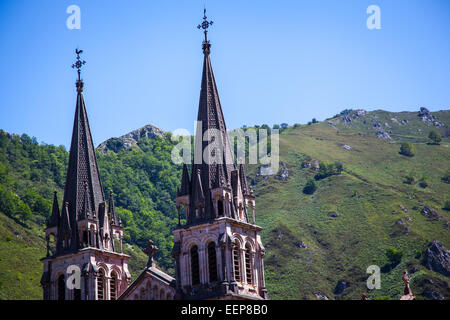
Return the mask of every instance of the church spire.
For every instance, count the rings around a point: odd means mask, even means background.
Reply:
[[[81,68],[86,62],[80,59],[80,54],[84,51],[76,49],[76,62],[71,66],[77,69],[78,77],[76,82],[77,92],[77,97],[69,159],[64,195],[63,204],[68,203],[68,213],[73,233],[72,233],[74,240],[78,234],[76,229],[77,225],[77,218],[83,216],[85,207],[90,208],[94,214],[97,210],[100,203],[105,201],[104,195],[99,175],[95,152],[86,110],[83,94],[83,81],[81,78]]]
[[[196,215],[192,214],[188,220],[188,223],[196,221],[198,223],[216,217],[214,201],[211,191],[218,187],[225,187],[232,186],[232,179],[239,179],[239,174],[231,174],[237,171],[229,141],[225,122],[210,57],[210,45],[207,35],[208,29],[213,21],[208,21],[205,10],[202,24],[198,25],[198,29],[203,29],[205,37],[203,43],[203,50],[204,56],[199,106],[197,119],[198,123],[195,140],[194,155],[200,155],[201,161],[196,160],[191,169],[191,192],[190,213],[201,212],[202,214]],[[231,208],[230,216],[235,216],[234,207]],[[204,155],[211,158],[205,160]]]

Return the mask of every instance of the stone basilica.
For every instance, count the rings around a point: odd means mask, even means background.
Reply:
[[[46,228],[47,256],[42,259],[44,270],[41,280],[44,300],[120,300],[257,299],[269,299],[265,286],[263,256],[265,251],[260,236],[261,228],[255,224],[255,198],[248,184],[243,165],[238,165],[234,162],[210,58],[211,45],[207,37],[208,28],[212,22],[207,21],[205,13],[201,26],[205,36],[202,45],[204,55],[201,88],[197,121],[202,124],[201,129],[196,131],[194,154],[201,153],[215,139],[204,139],[208,130],[213,129],[220,133],[221,155],[222,161],[195,161],[189,174],[187,165],[183,165],[181,185],[176,198],[179,220],[183,209],[187,222],[172,230],[174,238],[173,256],[175,268],[175,279],[154,266],[153,255],[158,249],[150,240],[144,252],[149,256],[148,264],[132,284],[128,265],[129,256],[122,251],[123,228],[120,218],[116,215],[112,190],[106,202],[100,178],[83,95],[83,82],[80,77],[80,68],[84,64],[79,55],[82,51],[77,51],[77,60],[73,67],[78,68],[77,98],[67,174],[62,205],[59,206],[55,192],[52,212]],[[68,285],[77,273],[79,285]]]

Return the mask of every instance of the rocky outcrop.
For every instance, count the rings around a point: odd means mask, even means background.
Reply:
[[[342,144],[341,147],[346,150],[351,150],[354,148],[351,146],[346,144]]]
[[[283,181],[287,181],[289,178],[290,177],[288,169],[286,163],[285,163],[281,161],[280,164],[281,166],[279,174],[275,177],[275,178],[283,180]]]
[[[442,218],[435,209],[432,208],[428,206],[426,206],[421,210],[421,214],[425,216],[430,219],[439,221],[439,220],[443,219]]]
[[[444,124],[436,119],[436,117],[432,115],[430,111],[426,108],[425,107],[421,107],[418,114],[419,118],[425,123],[429,125],[433,125],[439,127],[444,127]]]
[[[317,299],[322,300],[329,300],[329,298],[324,294],[320,292],[316,292],[318,293],[314,293],[314,295]]]
[[[448,277],[450,276],[450,251],[445,249],[444,245],[440,242],[434,239],[428,246],[424,253],[423,265],[430,270],[440,273]]]
[[[389,134],[384,131],[380,130],[376,133],[377,138],[385,140],[392,140],[392,139]]]
[[[117,152],[123,150],[127,150],[132,149],[137,146],[138,141],[144,138],[149,138],[151,139],[157,136],[164,137],[168,134],[166,132],[152,125],[147,125],[143,127],[130,132],[118,138],[111,138],[101,143],[97,148],[98,151],[103,154],[110,150]]]

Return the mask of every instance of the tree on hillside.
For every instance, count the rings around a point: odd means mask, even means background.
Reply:
[[[412,173],[409,173],[411,174],[405,176],[404,184],[405,182],[405,184],[409,184],[411,185],[415,183],[415,179]]]
[[[396,250],[395,248],[391,247],[389,247],[386,251],[386,255],[390,263],[391,267],[394,267],[400,263],[403,256],[403,252],[400,250]]]
[[[303,190],[304,193],[310,195],[314,193],[317,189],[316,183],[315,183],[314,179],[309,179],[306,184]]]
[[[419,186],[423,188],[424,188],[428,187],[429,183],[427,178],[426,177],[422,177],[419,181]]]
[[[442,138],[440,134],[437,131],[433,130],[431,131],[430,132],[428,137],[431,141],[432,139],[432,144],[439,145],[442,140]]]
[[[416,152],[416,148],[415,147],[412,143],[406,142],[405,142],[401,144],[400,151],[399,153],[406,156],[412,157],[414,156]]]
[[[449,211],[450,211],[450,200],[447,200],[444,205],[443,208],[444,210]]]
[[[320,162],[319,164],[319,168],[318,173],[313,177],[317,180],[320,180],[333,175],[340,175],[343,170],[343,166],[341,162],[335,161],[337,162],[332,163]]]

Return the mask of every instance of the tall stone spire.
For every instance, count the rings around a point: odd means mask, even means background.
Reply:
[[[238,169],[233,157],[232,146],[228,139],[226,126],[210,59],[211,45],[207,37],[208,28],[213,23],[207,20],[205,9],[202,23],[197,27],[204,30],[203,53],[203,68],[194,151],[194,160],[190,180],[185,166],[183,166],[182,183],[176,199],[179,221],[178,227],[172,230],[174,237],[174,244],[172,252],[175,262],[176,283],[177,289],[176,299],[268,299],[265,287],[263,259],[264,251],[260,235],[262,228],[256,225],[254,219],[255,199],[248,185],[243,164]],[[184,210],[186,224],[181,226],[180,217]],[[253,220],[249,222],[250,213]]]
[[[76,50],[77,58],[75,64],[71,66],[77,69],[78,74],[78,78],[76,82],[77,93],[77,97],[69,159],[65,188],[64,193],[63,204],[68,203],[68,211],[72,233],[71,250],[77,250],[79,241],[75,241],[78,236],[77,227],[77,221],[81,219],[84,215],[83,209],[87,206],[93,211],[94,215],[97,211],[100,203],[105,202],[105,198],[99,175],[97,163],[95,155],[95,149],[93,143],[88,119],[83,94],[83,89],[84,83],[80,76],[80,71],[85,62],[80,59],[81,50]],[[87,197],[88,204],[85,203],[85,197]]]
[[[210,57],[211,45],[207,37],[208,28],[212,25],[213,21],[208,21],[205,10],[202,24],[198,25],[198,29],[203,29],[205,36],[202,45],[204,55],[201,88],[198,113],[197,119],[198,123],[195,140],[195,152],[196,158],[192,167],[191,177],[192,191],[192,201],[190,202],[191,212],[195,212],[200,211],[204,214],[196,215],[197,220],[207,220],[213,218],[213,202],[211,196],[211,190],[219,186],[231,186],[232,182],[232,172],[237,170],[228,138],[227,131]],[[200,209],[198,207],[201,199],[204,199]],[[231,216],[235,215],[233,205],[231,211]],[[210,158],[205,158],[204,150]]]
[[[77,69],[78,76],[76,81],[77,97],[67,173],[61,214],[59,214],[57,197],[55,192],[52,215],[45,231],[47,246],[47,257],[40,259],[45,264],[41,280],[44,300],[102,300],[117,299],[126,289],[130,283],[131,277],[128,268],[128,260],[130,256],[123,253],[123,229],[120,218],[116,215],[112,191],[109,198],[109,211],[107,211],[106,204],[98,168],[83,95],[83,81],[81,77],[81,69],[85,62],[80,59],[81,50],[76,50],[76,61],[72,67]],[[82,270],[80,282],[81,288],[69,288],[66,284],[69,279],[65,271],[76,265]],[[111,280],[104,277],[111,273]],[[54,243],[56,237],[56,252]]]

